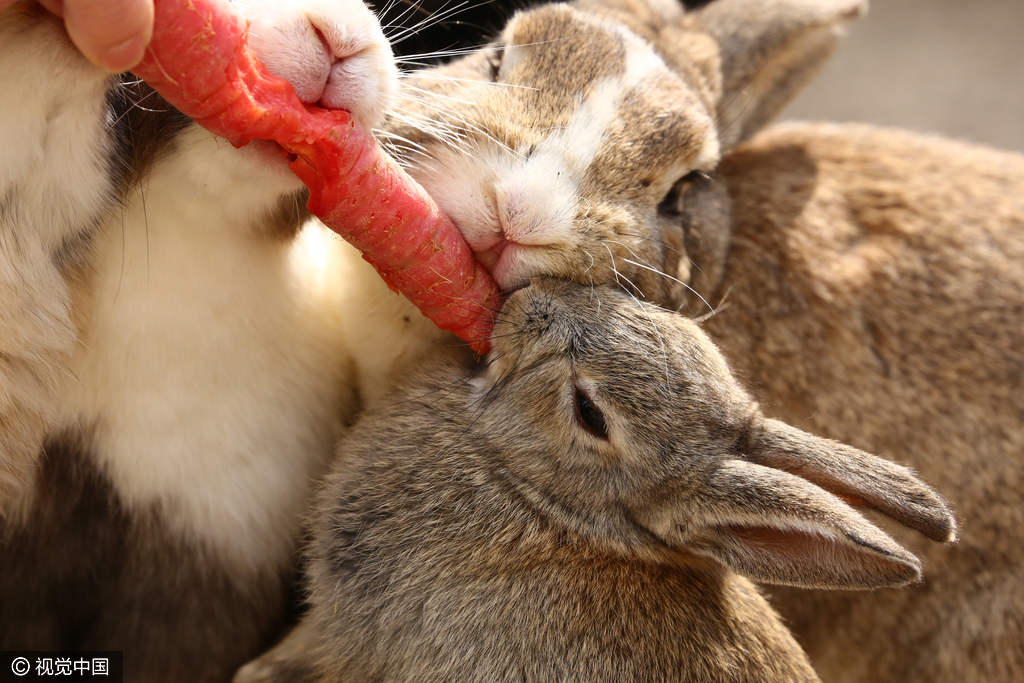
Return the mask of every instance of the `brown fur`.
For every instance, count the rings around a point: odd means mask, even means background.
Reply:
[[[229,573],[201,542],[176,536],[164,524],[161,509],[129,512],[105,475],[95,466],[95,459],[84,452],[80,436],[68,433],[48,440],[40,471],[35,478],[36,491],[24,525],[4,529],[0,538],[0,606],[0,650],[123,650],[126,680],[165,681],[223,681],[253,652],[268,643],[266,623],[277,618],[285,606],[287,583],[282,576],[253,573],[246,582]]]
[[[783,607],[827,680],[1016,681],[1024,670],[1024,598],[1013,565],[1019,565],[1022,499],[1020,390],[1022,354],[1022,174],[1020,157],[918,136],[862,128],[794,128],[761,136],[725,159],[708,180],[687,178],[664,199],[674,210],[658,217],[662,257],[641,253],[649,263],[689,284],[722,311],[708,327],[772,414],[908,463],[953,498],[953,506],[965,515],[964,540],[955,548],[936,547],[900,530],[893,531],[925,558],[930,578],[926,585],[893,594],[820,595],[787,590]],[[575,3],[576,9],[624,23],[652,45],[689,86],[693,99],[715,114],[720,144],[726,153],[758,131],[812,73],[834,44],[837,24],[864,10],[862,3],[719,0],[681,18],[655,0],[594,0]],[[675,306],[675,294],[625,272],[651,298]],[[458,77],[478,78],[473,56],[450,67]],[[552,72],[597,68],[585,54],[574,64],[552,63]],[[704,315],[708,308],[695,296],[688,296],[687,310]],[[572,277],[593,276],[586,263]],[[639,180],[626,174],[622,185]]]
[[[491,45],[441,68],[410,75],[386,131],[397,153],[407,155],[409,169],[460,227],[474,250],[486,253],[501,234],[527,250],[506,250],[493,272],[502,288],[521,286],[534,276],[555,276],[589,285],[628,281],[641,298],[677,306],[685,288],[674,278],[678,264],[671,247],[680,240],[677,224],[664,220],[658,209],[694,170],[710,170],[725,152],[771,117],[821,64],[836,42],[839,26],[864,10],[863,0],[824,0],[809,8],[794,0],[754,3],[743,0],[721,0],[689,14],[674,0],[583,0],[553,4],[518,13]],[[520,174],[546,179],[547,168],[551,179],[523,187]],[[576,136],[569,144],[558,139],[562,134]]]
[[[793,125],[759,135],[723,161],[715,176],[731,195],[733,240],[724,278],[710,299],[727,303],[706,326],[770,413],[821,435],[846,441],[908,465],[947,495],[963,524],[958,546],[940,547],[898,530],[893,532],[925,560],[926,582],[907,591],[861,594],[772,591],[825,681],[1011,682],[1024,675],[1024,586],[1020,576],[1024,530],[1024,247],[1024,157],[910,133],[857,126]]]
[[[513,295],[503,309],[489,363],[482,368],[465,353],[438,348],[419,372],[354,427],[315,505],[310,561],[311,614],[280,647],[241,671],[235,681],[695,681],[817,681],[800,649],[745,576],[775,583],[854,588],[903,585],[919,578],[917,561],[839,499],[843,495],[945,541],[953,535],[953,521],[941,500],[904,470],[875,457],[761,417],[758,407],[732,378],[720,355],[694,323],[613,290],[542,281]],[[607,437],[599,437],[579,417],[580,388],[607,423]]]
[[[658,52],[716,114],[719,142],[725,150],[747,138],[775,116],[821,67],[834,50],[843,25],[867,12],[866,0],[820,0],[813,2],[786,0],[720,0],[680,16],[677,3],[665,0],[576,0],[575,7],[621,22],[653,45]]]

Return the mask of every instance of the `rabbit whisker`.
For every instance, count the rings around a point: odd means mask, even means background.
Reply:
[[[514,367],[501,377],[482,395],[471,401],[462,409],[442,422],[451,422],[461,415],[471,409],[476,409],[476,414],[470,422],[444,446],[438,452],[436,456],[440,456],[455,445],[477,423],[494,399],[511,379],[515,369]]]
[[[439,11],[431,13],[410,0],[397,0],[409,6],[396,20],[401,20],[413,12],[418,11],[427,15],[419,22],[396,34],[386,36],[391,44],[397,44],[426,28],[439,24],[460,12],[474,9],[489,4],[489,0],[469,6],[468,0],[447,7],[443,6]],[[395,28],[394,24],[382,28],[388,29]]]
[[[656,273],[666,278],[676,282],[682,285],[697,296],[712,312],[714,312],[714,308],[707,300],[688,284],[683,282],[680,280],[661,271],[644,264],[627,259],[622,260],[626,262]]]
[[[648,305],[637,299],[632,293],[625,291],[637,304],[649,321],[659,342],[664,363],[666,383],[666,387],[670,392],[672,391],[667,349],[659,328],[648,310]]]
[[[646,298],[640,288],[620,272],[617,267],[614,254],[609,246],[602,239],[599,243],[607,249],[611,260],[611,264],[610,268],[615,276],[616,282],[621,285],[622,281],[626,282],[638,292],[640,296]]]
[[[663,241],[637,234],[627,233],[620,233],[621,235],[651,242],[660,246],[664,249],[672,252],[687,260],[687,262],[703,274],[704,271],[685,253],[669,246]]]

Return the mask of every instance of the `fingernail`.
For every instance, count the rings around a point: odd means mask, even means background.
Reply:
[[[112,73],[120,73],[128,70],[137,65],[143,58],[147,42],[141,37],[136,36],[109,48],[98,57],[100,65]]]

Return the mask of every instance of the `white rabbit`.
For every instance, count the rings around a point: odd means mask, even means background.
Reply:
[[[300,232],[302,187],[271,144],[255,144],[239,150],[192,124],[131,76],[113,77],[88,63],[72,46],[59,21],[34,3],[18,2],[0,13],[0,478],[0,650],[124,650],[127,681],[222,681],[268,642],[284,615],[300,513],[306,504],[310,479],[325,467],[339,432],[359,406],[344,337],[347,262],[335,242],[313,228]],[[373,14],[356,0],[300,3],[246,2],[255,50],[274,70],[294,82],[305,100],[352,108],[369,126],[378,123],[391,98],[397,72],[387,43]]]

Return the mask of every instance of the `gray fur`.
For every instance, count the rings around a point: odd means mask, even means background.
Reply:
[[[747,578],[792,585],[856,589],[903,585],[920,579],[920,563],[832,491],[948,541],[955,535],[953,518],[941,500],[902,467],[764,418],[757,405],[730,375],[722,356],[694,323],[606,287],[591,288],[545,280],[512,295],[502,312],[489,361],[481,367],[467,352],[437,349],[421,371],[365,416],[346,440],[315,504],[309,571],[311,614],[283,645],[241,671],[236,681],[771,681],[817,681],[799,647]],[[607,440],[585,429],[575,412],[578,387],[607,419]],[[912,501],[913,514],[902,514],[903,501]]]

